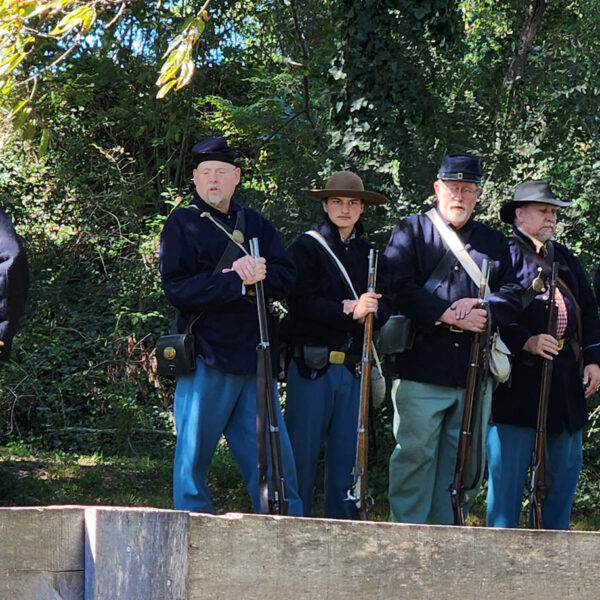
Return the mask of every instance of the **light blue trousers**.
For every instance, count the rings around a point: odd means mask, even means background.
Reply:
[[[487,525],[493,527],[518,527],[522,507],[524,491],[534,446],[535,432],[533,428],[504,424],[491,424],[488,429],[487,444],[489,476],[487,502]],[[547,437],[548,475],[545,480],[549,487],[548,494],[541,504],[543,525],[545,529],[569,529],[572,502],[582,465],[582,431],[580,430],[571,435],[566,430],[559,434],[549,434]]]
[[[206,513],[214,513],[205,479],[219,439],[224,435],[239,466],[256,511],[260,511],[258,480],[258,457],[256,427],[256,401],[257,381],[254,375],[242,376],[225,373],[207,366],[198,359],[196,371],[192,374],[178,378],[175,393],[174,408],[177,436],[173,476],[174,509]],[[290,515],[300,516],[302,512],[301,502],[297,492],[296,476],[290,443],[280,410],[278,410],[283,465]]]
[[[360,378],[352,375],[344,365],[331,365],[324,375],[314,380],[302,379],[293,360],[289,364],[285,417],[296,463],[300,496],[302,500],[305,516],[311,516],[312,499],[318,460],[321,448],[325,442],[325,496],[324,517],[347,519],[356,518],[356,509],[354,503],[346,499],[348,490],[353,486],[353,470],[355,465],[358,417],[360,397]]]
[[[453,524],[453,514],[449,489],[454,475],[459,433],[464,405],[464,389],[398,379],[393,381],[392,396],[394,407],[393,429],[396,446],[390,458],[389,471],[389,486],[390,520],[400,522],[436,524]],[[468,494],[468,501],[464,509],[466,515],[476,496],[483,480],[485,460],[485,426],[490,415],[492,384],[488,381],[474,417],[479,435],[473,435],[474,444],[480,449],[471,451],[465,484],[473,488]]]

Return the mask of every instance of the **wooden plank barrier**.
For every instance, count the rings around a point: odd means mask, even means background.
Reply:
[[[493,599],[497,600],[542,597],[546,600],[600,599],[600,532],[563,532],[450,527],[233,514],[214,516],[145,508],[69,507],[0,508],[0,600],[259,600],[283,600],[287,598],[312,600],[381,599]]]
[[[85,512],[85,600],[187,600],[189,513],[177,511],[125,508],[87,508]]]
[[[81,507],[63,507],[25,508],[0,508],[0,600],[78,600],[83,598],[84,576],[83,546],[84,540],[84,516]]]
[[[600,598],[600,532],[565,532],[399,524],[395,523],[358,522],[245,515],[226,515],[220,518],[192,515],[190,521],[190,569],[189,600],[242,598],[246,600],[305,599],[346,600],[350,598],[375,600],[394,599],[418,600],[475,599],[513,600],[532,597],[554,600]]]

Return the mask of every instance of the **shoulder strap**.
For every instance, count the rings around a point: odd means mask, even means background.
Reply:
[[[455,257],[455,256],[451,249],[448,249],[424,285],[424,289],[433,294],[445,277]]]
[[[234,244],[247,255],[251,255],[243,244],[243,239],[241,242],[234,238],[235,232],[238,231],[244,234],[245,222],[244,212],[243,208],[240,209],[236,217],[236,222],[234,231],[232,232],[224,225],[218,221],[207,211],[201,211],[201,209],[194,204],[190,204],[187,208],[192,209],[198,213],[200,217],[205,218],[221,231],[229,238],[230,242]]]
[[[434,207],[425,214],[432,222],[451,251],[452,251],[476,286],[478,286],[481,279],[481,270],[470,255],[456,233],[451,229],[447,225],[442,219],[436,209]],[[489,285],[486,285],[486,295],[490,295],[490,290]]]
[[[329,255],[335,264],[352,294],[355,300],[359,298],[351,281],[348,273],[343,264],[331,249],[324,237],[316,230],[309,230],[304,233],[310,236],[320,244]]]

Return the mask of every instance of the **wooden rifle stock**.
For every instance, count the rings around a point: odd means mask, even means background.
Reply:
[[[457,455],[453,480],[449,488],[451,499],[454,521],[454,525],[465,525],[463,507],[466,502],[465,493],[465,482],[466,472],[473,443],[473,418],[475,403],[479,400],[484,374],[484,353],[487,342],[487,337],[485,333],[475,333],[471,344],[465,393],[464,407],[458,441]],[[488,259],[483,259],[481,271],[482,272],[478,295],[479,307],[485,306],[485,295],[489,274],[489,263]]]
[[[372,356],[373,313],[369,313],[365,318],[361,368],[361,392],[358,419],[356,453],[354,472],[354,480],[352,488],[348,491],[347,500],[355,503],[358,519],[363,520],[368,520],[367,508],[373,502],[367,491],[368,457],[368,424],[370,395]],[[369,266],[367,291],[374,292],[376,285],[377,261],[377,250],[371,249],[369,255]]]
[[[257,421],[259,488],[261,512],[284,515],[288,515],[288,503],[284,475],[279,432],[278,409],[275,398],[268,327],[268,315],[264,292],[263,282],[259,281],[255,285],[256,298],[259,326],[260,342],[257,348]],[[268,468],[266,455],[265,418],[268,431],[271,461],[273,499],[268,499],[268,489],[267,476]],[[256,258],[260,257],[257,237],[249,240],[252,257]]]
[[[529,498],[533,529],[542,529],[543,525],[541,505],[548,492],[548,485],[546,481],[546,426],[549,396],[550,392],[553,366],[553,359],[543,359],[535,439],[531,460],[530,473]],[[552,265],[552,269],[548,295],[546,333],[556,338],[557,330],[558,308],[555,300],[559,263],[555,261]]]

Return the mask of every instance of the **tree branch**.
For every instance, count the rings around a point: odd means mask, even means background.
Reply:
[[[503,82],[503,90],[513,97],[515,93],[516,84],[521,80],[525,66],[527,61],[527,57],[532,48],[534,40],[540,25],[547,5],[545,0],[531,0],[527,8],[517,35],[515,54],[509,66]]]
[[[309,54],[308,45],[300,26],[296,8],[295,0],[290,0],[290,8],[297,38],[300,44],[303,61],[306,70],[309,61]],[[311,116],[310,109],[310,93],[308,77],[305,70],[303,76],[303,89],[304,109],[307,119],[314,128],[314,123]]]

